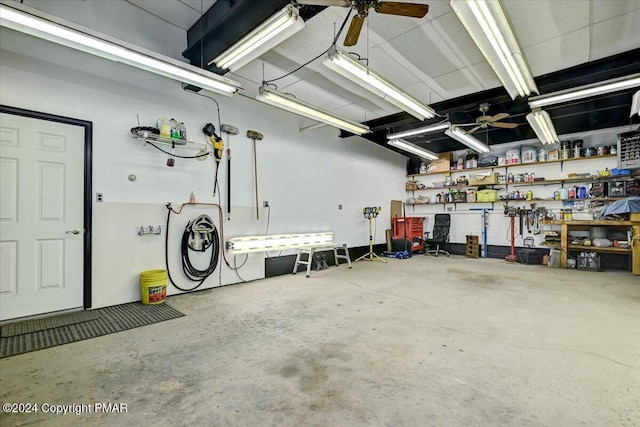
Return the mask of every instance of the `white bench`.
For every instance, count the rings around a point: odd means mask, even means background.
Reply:
[[[333,250],[336,266],[339,266],[339,259],[345,259],[351,269],[352,267],[349,252],[346,244],[336,244],[333,240],[333,233],[325,233],[324,241],[300,247],[298,252],[293,270],[293,274],[296,274],[300,264],[307,266],[306,273],[306,277],[309,277],[314,253],[317,252],[329,250]],[[306,254],[306,260],[302,260],[302,256]],[[339,249],[345,252],[342,254],[338,253]]]

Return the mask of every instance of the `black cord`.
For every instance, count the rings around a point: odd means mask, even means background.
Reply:
[[[276,81],[280,80],[293,74],[311,63],[315,61],[327,53],[331,48],[331,47],[335,46],[337,41],[350,17],[353,9],[350,9],[347,15],[335,37],[330,47],[312,59],[301,65],[292,71],[287,73],[280,77],[262,82],[263,85],[268,85]]]
[[[269,226],[270,222],[270,205],[267,205],[268,212],[266,228],[265,235],[268,235]]]
[[[198,270],[192,265],[189,259],[188,252],[189,248],[188,241],[191,232],[190,228],[193,222],[189,222],[183,234],[181,245],[181,253],[183,265],[183,270],[190,281],[199,281],[196,285],[190,289],[182,288],[175,283],[170,272],[168,256],[168,244],[170,219],[172,210],[170,205],[167,205],[168,211],[165,236],[165,263],[169,280],[173,286],[182,291],[187,292],[195,290],[202,285],[207,278],[214,272],[217,266],[220,253],[220,241],[218,232],[216,227],[211,223],[213,230],[211,237],[211,259],[208,267],[204,270]]]
[[[267,222],[266,228],[265,235],[268,235],[269,226],[270,222],[270,206],[271,205],[267,206],[268,211]],[[268,251],[265,251],[266,257],[269,258],[273,258],[273,257],[269,255]],[[279,257],[282,253],[282,249],[277,256],[274,257]]]
[[[248,259],[248,254],[246,254],[246,257],[244,262],[238,267],[236,261],[236,255],[234,255],[234,268],[232,268],[235,272],[238,277],[241,281],[246,283],[247,281],[241,277],[238,271],[241,268],[245,265]]]
[[[187,91],[187,92],[191,93],[207,98],[211,100],[216,104],[217,112],[218,126],[218,130],[221,131],[221,124],[220,107],[218,101],[214,98],[210,96],[202,94],[198,92],[194,92],[186,89],[183,86],[183,90]]]
[[[157,146],[152,142],[146,141],[146,143],[152,146],[162,152],[166,154],[170,155],[174,157],[188,159],[193,159],[207,156],[211,153],[202,154],[194,156],[182,156],[174,154],[170,152],[166,151],[161,148]]]

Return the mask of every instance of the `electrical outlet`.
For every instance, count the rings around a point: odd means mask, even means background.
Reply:
[[[269,202],[267,201],[263,201],[263,207],[269,207]]]
[[[339,204],[338,207],[339,210],[342,210],[343,205],[341,204]]]
[[[96,193],[96,202],[103,202],[103,193]]]

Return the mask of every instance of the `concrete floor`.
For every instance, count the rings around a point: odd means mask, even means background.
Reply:
[[[71,425],[336,426],[575,426],[640,426],[640,279],[627,273],[593,273],[508,264],[499,260],[415,256],[409,260],[389,260],[389,264],[358,262],[351,271],[343,265],[319,272],[306,279],[302,273],[169,298],[169,304],[187,314],[184,318],[1,360],[0,401],[62,404],[127,403],[128,413],[54,415],[50,414],[0,415],[0,425]]]

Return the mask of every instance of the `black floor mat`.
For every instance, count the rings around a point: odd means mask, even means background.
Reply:
[[[0,336],[4,338],[60,327],[85,322],[99,318],[101,315],[98,310],[88,310],[86,311],[80,311],[75,313],[71,313],[36,319],[21,321],[4,325],[0,327]]]
[[[184,316],[184,314],[166,304],[145,306],[138,302],[68,314],[54,317],[66,317],[58,320],[35,319],[2,326],[0,336],[0,358],[12,356],[19,354],[105,335]],[[89,317],[86,313],[92,313]]]

